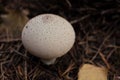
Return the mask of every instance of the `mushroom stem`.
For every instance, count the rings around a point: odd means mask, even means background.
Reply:
[[[41,60],[44,64],[49,65],[54,64],[56,60],[56,58],[51,58],[53,59],[41,59]]]

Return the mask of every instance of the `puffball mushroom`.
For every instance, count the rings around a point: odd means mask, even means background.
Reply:
[[[56,58],[60,57],[68,52],[72,47],[74,43],[75,39],[75,33],[73,28],[71,24],[65,19],[57,15],[51,14],[43,14],[39,15],[35,17],[28,21],[28,22],[23,29],[22,34],[22,41],[25,48],[32,54],[38,57],[40,57],[42,62],[48,65],[53,64],[55,62]]]

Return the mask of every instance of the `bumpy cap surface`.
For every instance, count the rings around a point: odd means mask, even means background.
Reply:
[[[41,14],[43,15],[39,15],[35,17],[28,21],[28,22],[25,26],[22,32],[22,41],[25,48],[32,54],[38,57],[45,59],[49,59],[59,57],[63,55],[69,51],[73,45],[75,40],[75,33],[72,26],[68,21],[61,17],[53,14]]]

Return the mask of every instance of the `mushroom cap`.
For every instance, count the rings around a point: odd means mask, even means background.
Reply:
[[[25,48],[32,54],[43,59],[50,59],[60,57],[69,51],[72,47],[74,43],[75,39],[75,34],[74,30],[72,26],[68,21],[61,17],[57,15],[51,14],[43,14],[39,15],[35,17],[28,21],[28,22],[23,29],[22,34],[22,41]]]

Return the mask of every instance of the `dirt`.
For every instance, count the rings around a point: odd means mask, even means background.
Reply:
[[[120,80],[120,48],[120,1],[118,0],[107,0],[101,1],[91,0],[93,1],[87,0],[0,0],[0,80],[77,80],[78,76],[77,76],[79,68],[83,65],[81,64],[88,63],[93,64],[98,66],[102,66],[106,67],[109,71],[108,72],[108,80]],[[8,29],[9,25],[1,28],[1,24],[5,23],[6,19],[4,21],[1,15],[8,15],[10,10],[14,10],[17,14],[17,12],[21,12],[25,16],[30,19],[35,16],[46,13],[51,13],[59,15],[63,17],[69,21],[72,24],[76,34],[76,38],[75,43],[71,50],[65,55],[57,59],[57,61],[52,65],[48,66],[42,63],[39,58],[36,57],[30,54],[29,53],[23,46],[21,41],[21,37],[20,35],[16,37],[15,33],[11,34],[12,35],[8,34],[8,32],[12,33],[10,30],[6,31]],[[19,34],[21,34],[21,31],[19,31]],[[5,31],[3,31],[3,28],[4,28]],[[12,27],[9,28],[12,29]]]

